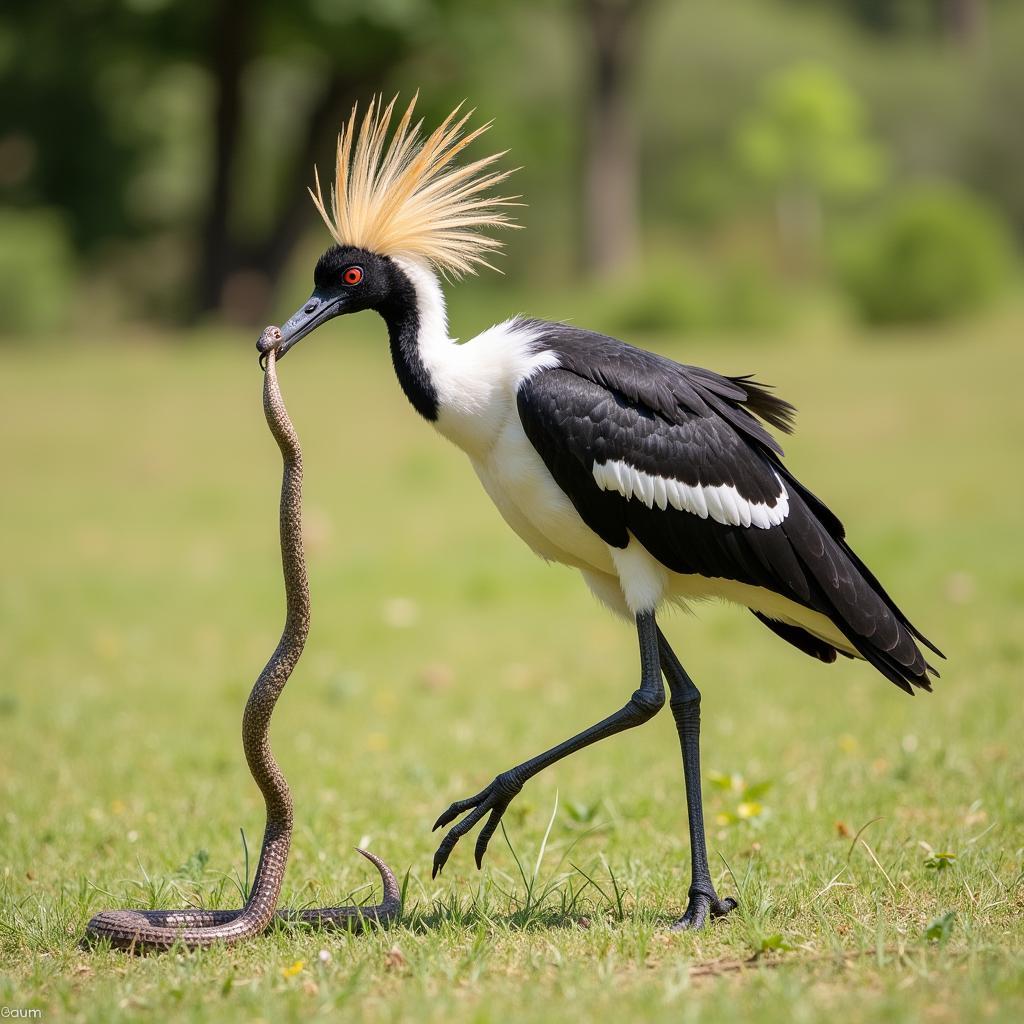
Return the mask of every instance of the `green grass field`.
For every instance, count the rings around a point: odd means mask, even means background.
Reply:
[[[247,691],[277,639],[282,614],[276,528],[279,458],[262,419],[259,377],[250,336],[12,348],[3,355],[4,528],[0,542],[0,1005],[73,1021],[170,1020],[564,1021],[569,1020],[947,1021],[1024,1019],[1024,712],[1024,570],[1021,559],[1024,318],[1011,316],[916,337],[804,331],[792,339],[647,343],[679,358],[729,372],[756,371],[799,407],[798,434],[786,444],[790,465],[844,518],[855,547],[948,658],[934,694],[908,698],[862,663],[823,666],[789,648],[740,610],[713,607],[667,620],[667,632],[704,693],[704,776],[712,866],[720,892],[738,896],[741,910],[697,935],[665,930],[686,902],[688,855],[678,746],[669,714],[572,757],[530,784],[509,812],[480,874],[465,840],[438,881],[430,881],[434,816],[505,769],[619,707],[637,683],[634,634],[599,608],[573,571],[543,565],[499,520],[462,456],[416,419],[394,382],[381,330],[371,321],[329,327],[281,365],[282,388],[303,440],[314,632],[275,719],[273,743],[295,793],[298,828],[283,899],[292,906],[372,897],[374,872],[351,848],[366,843],[408,878],[405,922],[388,933],[348,936],[281,927],[238,949],[137,958],[78,946],[90,913],[112,906],[237,905],[244,862],[239,829],[258,846],[262,807],[241,759],[238,720]]]

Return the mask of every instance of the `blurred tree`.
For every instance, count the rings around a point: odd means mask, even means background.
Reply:
[[[229,231],[232,175],[241,132],[243,113],[242,75],[247,61],[251,59],[254,48],[257,12],[255,0],[219,0],[209,5],[211,15],[205,55],[214,86],[212,149],[212,167],[207,206],[200,235],[200,258],[195,292],[197,313],[204,313],[219,307],[227,278],[233,269],[234,255],[231,250]]]
[[[986,0],[946,0],[942,5],[942,22],[947,33],[963,44],[970,44],[981,35],[985,28],[987,17]]]
[[[917,34],[940,31],[962,43],[972,42],[985,26],[988,0],[827,0],[830,4],[866,30],[882,35]],[[794,2],[820,6],[820,0],[790,0]]]
[[[840,281],[858,314],[866,321],[879,324],[940,321],[983,308],[1006,282],[1012,268],[1013,254],[1006,228],[987,203],[956,186],[931,184],[909,189],[889,200],[874,217],[849,236],[840,258]]]
[[[335,130],[353,101],[396,86],[423,85],[422,113],[432,121],[465,96],[498,122],[494,141],[525,167],[514,183],[530,205],[527,231],[510,236],[505,270],[537,283],[563,283],[575,258],[597,276],[612,274],[632,260],[639,246],[638,206],[647,216],[644,246],[678,260],[689,242],[699,242],[702,266],[714,281],[735,265],[763,275],[779,234],[793,263],[814,253],[825,209],[866,192],[881,180],[881,155],[866,133],[867,111],[891,165],[887,189],[922,176],[967,180],[1024,234],[1024,183],[1018,97],[1024,97],[1024,65],[1019,54],[1024,6],[1001,0],[754,0],[555,0],[526,0],[516,5],[468,0],[209,0],[204,4],[157,0],[76,0],[62,4],[7,0],[0,5],[0,202],[21,212],[0,235],[0,264],[17,267],[34,217],[46,242],[33,249],[32,266],[53,262],[52,282],[88,281],[90,316],[127,314],[179,320],[220,310],[247,321],[264,316],[273,283],[299,290],[285,267],[306,278],[308,267],[293,256],[314,220],[305,190],[316,162],[329,177]],[[974,33],[989,19],[985,43],[954,54],[943,39]],[[818,62],[789,77],[783,70],[810,56]],[[774,223],[750,211],[768,198]]]
[[[333,167],[333,134],[352,105],[375,94],[411,52],[439,27],[439,20],[456,0],[412,0],[372,4],[311,0],[283,5],[266,0],[220,0],[209,28],[208,60],[215,83],[214,157],[196,289],[198,315],[222,308],[236,318],[256,322],[263,317],[273,285],[310,217],[306,188],[318,155],[325,167]],[[317,81],[304,109],[294,112],[290,144],[263,155],[281,168],[272,214],[259,217],[264,226],[244,239],[234,183],[247,123],[266,131],[262,112],[244,103],[245,79],[267,69],[267,59],[277,56],[320,68]]]
[[[580,0],[580,13],[589,41],[589,63],[584,75],[585,133],[582,165],[583,187],[583,258],[585,269],[597,277],[608,277],[635,263],[639,251],[638,186],[638,148],[631,86],[641,51],[641,28],[649,0]]]
[[[741,122],[736,137],[736,149],[741,162],[751,176],[773,191],[777,226],[784,256],[798,269],[818,248],[822,231],[823,201],[828,198],[857,198],[879,185],[883,176],[884,159],[880,148],[867,137],[864,111],[858,98],[837,74],[825,66],[805,62],[772,75],[765,82],[756,105]]]
[[[416,49],[442,33],[442,18],[461,0],[393,0],[368,5],[348,0],[216,0],[204,5],[174,3],[169,0],[95,0],[61,6],[14,0],[0,8],[0,92],[9,100],[0,132],[0,156],[7,156],[0,183],[5,200],[19,206],[47,205],[61,209],[80,258],[93,261],[113,243],[167,236],[190,244],[196,259],[174,261],[163,250],[153,274],[167,310],[168,281],[186,262],[194,265],[193,282],[178,289],[177,316],[203,314],[226,307],[255,321],[264,315],[271,281],[283,266],[309,217],[306,191],[315,158],[332,165],[333,132],[356,99],[364,100],[385,86],[394,69]],[[162,201],[180,186],[164,173],[160,195],[140,185],[161,159],[176,162],[196,178],[177,204]],[[199,115],[199,122],[173,138],[158,116],[171,101],[161,93],[161,79]],[[253,102],[265,79],[273,79],[296,104],[270,123],[267,109]],[[259,212],[247,207],[247,178],[259,178],[274,183]],[[252,147],[249,136],[274,130],[279,134],[263,147]],[[146,280],[146,270],[133,264],[124,272],[135,282]],[[245,165],[243,155],[259,149],[260,166]],[[298,72],[305,88],[284,89]],[[207,158],[198,153],[205,140]]]
[[[1020,242],[1024,243],[1024,134],[1021,130],[1021,112],[1024,108],[1024,62],[1021,58],[1021,41],[1024,37],[1024,5],[1018,5],[1011,17],[1004,18],[999,33],[993,33],[989,57],[984,66],[973,68],[973,76],[981,85],[978,101],[974,106],[962,146],[957,151],[958,162],[953,170],[968,181],[977,191],[996,203],[1009,219]]]
[[[13,0],[0,7],[0,95],[4,95],[4,115],[0,135],[4,151],[20,153],[20,173],[7,174],[1,182],[7,202],[21,206],[44,204],[61,208],[78,250],[88,253],[107,240],[132,232],[136,227],[123,202],[128,183],[139,169],[139,152],[124,123],[121,101],[125,91],[139,86],[138,78],[127,69],[140,53],[171,60],[179,53],[180,34],[169,29],[160,11],[144,18],[132,4],[109,0],[63,5],[34,3],[29,0]]]

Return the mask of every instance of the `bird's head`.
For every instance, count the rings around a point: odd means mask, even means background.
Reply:
[[[349,245],[332,245],[318,260],[313,274],[314,288],[309,298],[282,326],[280,340],[277,345],[277,357],[281,357],[301,339],[329,320],[341,315],[369,309],[381,309],[399,285],[397,267],[391,259],[363,248]]]
[[[462,115],[457,107],[428,137],[421,136],[422,121],[413,123],[414,97],[388,139],[396,99],[385,106],[373,100],[359,122],[355,109],[339,134],[335,181],[328,201],[323,196],[318,173],[309,194],[336,243],[320,257],[315,270],[312,296],[284,323],[276,346],[278,358],[322,324],[339,315],[372,308],[382,313],[397,291],[409,284],[398,263],[410,260],[452,277],[475,272],[481,266],[491,267],[487,258],[501,247],[501,242],[478,230],[484,227],[513,226],[502,208],[516,204],[516,197],[492,196],[488,191],[512,172],[487,169],[504,154],[494,154],[461,166],[452,162],[458,154],[490,127],[490,123],[464,133],[472,111]],[[269,342],[262,338],[258,345],[262,356]]]

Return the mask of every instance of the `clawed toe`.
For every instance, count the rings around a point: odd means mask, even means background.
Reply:
[[[701,891],[691,891],[688,904],[685,912],[671,927],[671,931],[685,931],[698,930],[704,927],[709,918],[714,919],[723,917],[738,907],[737,901],[731,897],[721,899]]]
[[[723,900],[720,899],[713,902],[710,909],[711,918],[717,918],[724,917],[733,910],[738,909],[738,901],[731,897],[728,897]]]
[[[460,839],[483,819],[490,811],[490,816],[480,833],[475,848],[475,859],[478,870],[482,865],[482,861],[488,845],[505,811],[519,788],[512,788],[500,775],[491,785],[473,797],[453,803],[435,822],[434,830],[448,825],[465,812],[465,817],[451,828],[441,841],[433,857],[432,879],[442,871],[452,851]]]

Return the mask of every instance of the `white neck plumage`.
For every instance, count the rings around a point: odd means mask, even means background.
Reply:
[[[429,370],[432,364],[444,363],[456,341],[449,338],[445,296],[436,274],[422,263],[401,257],[394,257],[393,261],[407,278],[414,291],[417,320],[417,332],[416,343],[421,357]]]
[[[399,379],[411,402],[441,433],[472,456],[481,456],[492,444],[515,403],[515,393],[522,379],[539,367],[555,365],[553,355],[538,348],[538,331],[515,318],[495,326],[462,345],[449,337],[444,294],[437,276],[424,264],[397,256],[394,261],[409,281],[415,296],[415,329],[411,317],[404,331],[391,324],[392,352]]]

